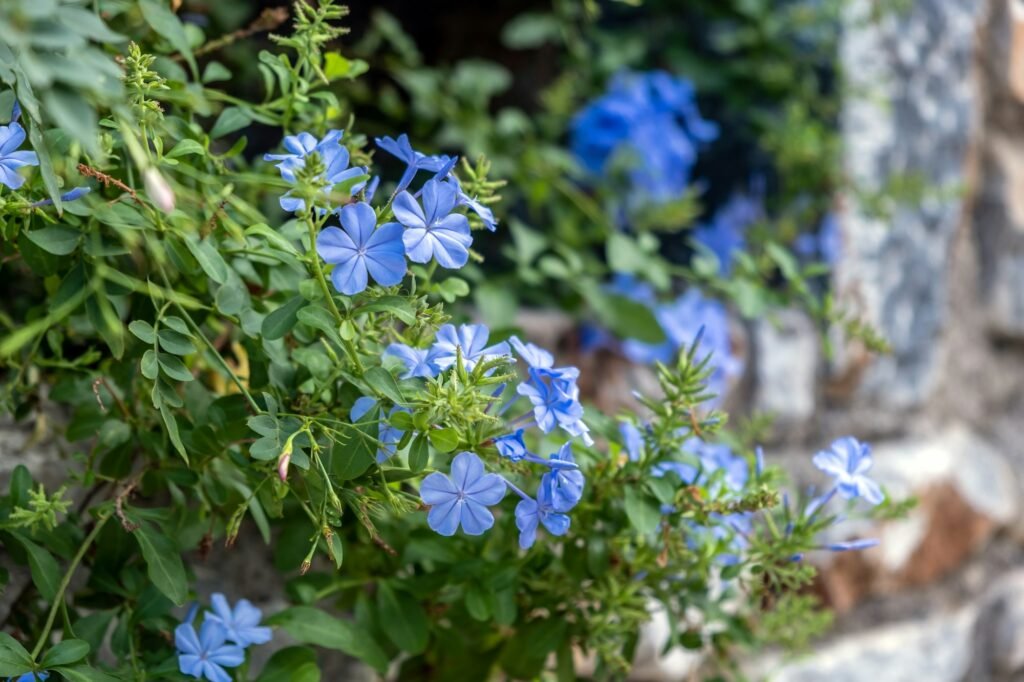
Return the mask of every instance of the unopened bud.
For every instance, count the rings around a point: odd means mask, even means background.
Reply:
[[[147,194],[151,200],[159,209],[165,213],[169,213],[173,211],[175,207],[175,197],[173,191],[170,186],[157,169],[152,167],[146,169],[143,174],[145,187]]]
[[[310,570],[311,566],[311,561],[307,559],[302,562],[300,569],[300,575],[304,575]]]
[[[289,446],[281,455],[278,460],[277,470],[279,477],[282,482],[286,482],[287,479],[289,466],[292,453],[291,449]]]

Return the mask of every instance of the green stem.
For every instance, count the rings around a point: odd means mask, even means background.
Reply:
[[[312,219],[311,213],[307,212],[305,219],[307,225],[310,242],[310,249],[307,260],[312,264],[315,276],[326,299],[330,310],[339,327],[347,321],[338,308],[322,267],[316,250],[317,228]],[[343,347],[356,369],[356,374],[362,376],[364,369],[355,346],[350,339],[342,337]]]
[[[110,516],[109,511],[98,518],[94,527],[83,541],[78,551],[72,560],[59,585],[43,629],[31,654],[34,661],[37,659],[47,641],[59,609],[64,600],[64,595],[75,571]]]

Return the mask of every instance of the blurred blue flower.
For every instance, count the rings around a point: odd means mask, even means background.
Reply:
[[[565,514],[555,511],[550,497],[551,493],[549,486],[541,485],[538,491],[536,501],[525,496],[517,505],[515,511],[516,525],[520,532],[519,539],[519,544],[522,549],[529,549],[535,543],[538,526],[542,524],[553,536],[562,536],[568,531],[571,522],[569,517]]]
[[[861,539],[857,540],[833,543],[824,546],[824,549],[835,552],[856,551],[872,548],[879,544],[879,540],[875,539]]]
[[[651,475],[657,478],[662,478],[669,473],[673,473],[677,475],[682,483],[686,485],[690,485],[694,483],[698,477],[699,471],[697,467],[689,463],[674,461],[663,461],[653,465],[651,469]]]
[[[814,466],[835,478],[836,489],[843,498],[850,499],[861,497],[872,505],[880,504],[884,499],[884,495],[877,483],[867,477],[867,473],[872,467],[871,446],[860,442],[851,435],[835,440],[828,450],[818,452],[813,459]]]
[[[644,445],[643,437],[640,431],[633,423],[626,421],[621,421],[618,426],[620,434],[622,438],[624,448],[628,455],[630,461],[638,461],[641,457],[643,451]]]
[[[438,331],[431,351],[433,363],[441,372],[456,364],[457,353],[461,353],[463,364],[468,371],[472,371],[478,362],[491,360],[512,354],[508,343],[504,342],[487,346],[490,331],[484,324],[462,324],[457,328],[451,324],[445,324]]]
[[[526,362],[529,367],[540,368],[551,368],[554,364],[554,356],[548,351],[532,343],[521,341],[518,337],[514,336],[509,339],[511,345],[519,356]]]
[[[18,189],[24,184],[25,180],[16,170],[22,167],[40,165],[35,151],[17,151],[27,137],[24,128],[12,118],[12,122],[5,126],[0,126],[0,184],[12,189]]]
[[[207,612],[205,620],[219,624],[223,629],[228,640],[243,648],[256,644],[263,644],[270,641],[272,637],[272,632],[271,628],[259,625],[262,618],[262,612],[245,599],[240,599],[232,609],[225,596],[220,593],[215,593],[211,595],[212,613]]]
[[[572,121],[570,147],[582,166],[595,175],[605,175],[613,162],[624,161],[628,166],[631,183],[637,197],[663,201],[679,198],[685,189],[700,145],[717,138],[717,126],[703,119],[698,110],[692,85],[688,80],[674,77],[662,70],[643,73],[622,72],[611,80],[606,94],[589,103]]]
[[[405,190],[396,196],[393,207],[396,218],[406,229],[403,238],[409,259],[418,263],[427,263],[433,258],[443,267],[451,269],[463,267],[468,260],[468,250],[473,241],[467,217],[453,212],[457,201],[457,191],[452,185],[432,179],[425,184],[422,191],[423,207]]]
[[[546,497],[550,500],[551,508],[558,513],[567,512],[577,505],[582,497],[585,480],[583,473],[577,468],[571,468],[555,467],[543,475],[540,484],[541,489],[547,488]],[[555,453],[550,456],[550,460],[575,464],[571,449],[571,442],[567,442]]]
[[[822,219],[816,232],[806,232],[797,236],[793,243],[793,249],[799,254],[810,259],[817,259],[829,265],[835,265],[842,253],[842,238],[837,217],[834,213],[827,213]]]
[[[339,212],[342,229],[331,226],[321,231],[317,237],[316,249],[321,258],[328,263],[335,265],[331,277],[334,287],[343,294],[352,295],[362,292],[367,288],[369,276],[380,285],[391,286],[401,283],[406,271],[402,227],[397,223],[388,223],[376,229],[376,214],[369,204],[361,202],[342,207]]]
[[[38,682],[39,680],[46,681],[49,677],[49,673],[46,671],[40,671],[35,673],[26,673],[16,678],[7,678],[9,682]]]
[[[453,174],[448,177],[448,182],[452,184],[457,190],[457,206],[466,206],[476,214],[481,220],[486,228],[492,232],[496,231],[497,221],[491,209],[476,199],[471,197],[463,191],[461,185],[456,176]]]
[[[745,247],[745,233],[750,226],[763,218],[764,213],[761,195],[755,194],[736,193],[715,214],[709,223],[698,226],[693,233],[694,239],[715,254],[719,264],[719,275],[728,276],[732,270],[734,254]]]
[[[495,474],[485,473],[484,466],[479,457],[470,452],[461,452],[451,462],[450,477],[436,471],[426,477],[420,485],[420,494],[424,503],[431,506],[427,520],[431,529],[444,536],[453,536],[460,526],[467,535],[480,535],[493,526],[494,518],[488,507],[499,503],[506,493],[506,480]]]
[[[410,185],[417,172],[423,170],[437,173],[450,163],[451,159],[443,155],[430,156],[413,149],[406,134],[402,134],[396,140],[389,137],[375,138],[376,145],[381,149],[402,161],[407,165],[395,191],[400,192]]]
[[[400,343],[392,343],[385,350],[385,354],[399,358],[405,366],[406,372],[399,377],[403,379],[418,378],[431,378],[437,375],[439,370],[434,361],[431,349],[414,348]]]
[[[209,682],[232,682],[232,678],[224,668],[232,668],[241,665],[245,657],[242,647],[232,644],[227,644],[227,632],[220,624],[211,620],[207,620],[202,624],[198,637],[192,623],[181,623],[175,630],[175,643],[178,651],[179,669],[181,673],[196,678],[209,680]]]
[[[326,169],[321,179],[324,184],[324,194],[327,198],[335,185],[368,173],[366,167],[355,167],[349,168],[350,154],[340,141],[343,134],[343,130],[331,130],[319,141],[309,133],[304,132],[294,136],[285,136],[283,144],[288,154],[264,154],[264,160],[278,162],[275,166],[287,182],[294,184],[297,180],[296,173],[305,166],[306,158],[316,151]],[[290,190],[279,199],[282,210],[289,212],[305,211],[305,201],[293,196]],[[351,188],[352,196],[362,189],[365,183],[359,182]]]

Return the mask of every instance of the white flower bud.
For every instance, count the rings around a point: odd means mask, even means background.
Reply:
[[[175,209],[175,197],[173,191],[167,182],[156,168],[151,167],[145,170],[143,175],[146,191],[148,196],[159,209],[165,213],[169,213]]]

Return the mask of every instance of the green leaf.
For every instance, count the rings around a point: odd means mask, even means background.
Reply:
[[[266,664],[256,682],[319,682],[320,676],[315,652],[307,647],[293,646],[282,649],[274,654]]]
[[[158,362],[161,369],[168,377],[177,381],[189,382],[195,379],[184,363],[178,357],[162,352],[158,354]]]
[[[646,306],[623,296],[603,291],[596,286],[581,286],[581,292],[599,320],[619,337],[638,340],[645,343],[656,344],[664,342],[666,338],[663,329],[652,311]]]
[[[409,452],[409,469],[417,474],[425,469],[429,461],[429,447],[427,438],[422,433],[412,440]]]
[[[380,582],[378,586],[376,601],[381,620],[386,624],[385,633],[392,642],[402,650],[415,655],[423,652],[426,648],[429,635],[427,616],[421,604],[409,593],[396,591],[386,582]]]
[[[179,19],[170,9],[167,5],[159,0],[139,0],[139,5],[145,20],[153,30],[168,41],[174,49],[180,53],[189,64],[194,75],[197,73],[197,68],[185,28]]]
[[[193,237],[185,240],[186,245],[205,273],[217,284],[224,284],[228,277],[229,268],[221,255],[209,239],[201,241]]]
[[[178,606],[184,604],[188,594],[186,575],[179,551],[169,534],[153,530],[148,523],[143,522],[132,532],[138,543],[147,566],[147,573],[154,586]]]
[[[65,256],[74,252],[77,247],[81,235],[79,231],[67,227],[53,226],[25,233],[26,237],[46,252],[56,255]]]
[[[188,466],[189,458],[187,452],[181,439],[175,416],[173,414],[166,405],[161,405],[160,410],[161,416],[167,430],[168,436],[172,444],[175,449],[183,459]]]
[[[159,346],[164,350],[175,355],[184,356],[195,352],[195,347],[190,337],[175,331],[168,328],[161,328],[158,333]]]
[[[224,109],[219,116],[214,125],[210,133],[210,137],[215,139],[247,127],[253,120],[252,115],[247,111],[238,107],[231,106]]]
[[[473,619],[483,622],[489,620],[491,616],[491,612],[490,599],[488,593],[476,585],[472,585],[466,592],[464,600],[468,612]]]
[[[155,330],[149,322],[141,320],[135,320],[128,324],[129,331],[139,339],[147,344],[154,344],[156,339],[155,334]]]
[[[340,481],[351,480],[363,474],[375,461],[378,446],[379,427],[377,417],[379,411],[376,407],[368,411],[360,421],[352,425],[347,425],[348,440],[343,443],[335,442],[331,452],[331,472]]]
[[[13,677],[33,671],[33,660],[28,651],[16,640],[7,633],[0,632],[0,676],[9,676]]]
[[[560,42],[562,33],[561,23],[554,16],[544,13],[535,13],[529,12],[517,16],[507,22],[501,32],[501,40],[506,47],[517,50],[536,49],[549,42]]]
[[[340,569],[343,563],[344,555],[344,546],[340,536],[338,533],[332,533],[328,547],[328,551],[334,562],[337,569]]]
[[[197,141],[190,139],[183,139],[176,144],[170,151],[165,154],[165,158],[177,158],[183,156],[192,154],[202,156],[206,154],[204,147]]]
[[[97,141],[98,121],[95,109],[81,96],[73,91],[58,87],[44,94],[43,98],[48,116],[64,131],[72,138],[79,142],[89,155],[98,155],[100,151]]]
[[[384,652],[368,634],[348,621],[335,618],[320,609],[308,606],[296,606],[280,612],[269,618],[266,624],[280,627],[297,641],[341,651],[363,661],[382,674],[390,662]]]
[[[407,299],[396,296],[385,296],[369,304],[362,306],[355,311],[357,315],[373,312],[385,312],[393,315],[406,324],[413,325],[416,321],[416,315],[411,305]]]
[[[19,533],[12,533],[12,535],[26,550],[32,581],[43,598],[51,603],[57,595],[61,579],[61,573],[58,563],[49,552]]]
[[[297,313],[306,303],[302,296],[295,296],[283,305],[267,315],[262,324],[261,332],[265,339],[274,340],[282,338],[293,329],[297,321]]]
[[[232,76],[232,72],[219,62],[215,61],[210,61],[204,69],[201,81],[205,84],[213,82],[231,80]]]
[[[87,299],[85,306],[88,319],[110,349],[115,359],[120,359],[124,351],[124,326],[108,297],[101,289],[97,294]]]
[[[39,162],[39,168],[50,199],[58,213],[63,212],[63,205],[60,198],[61,190],[54,169],[49,149],[42,134],[41,125],[37,117],[31,117],[31,123],[29,127],[29,138],[32,148],[36,152]],[[24,91],[27,87],[27,78],[18,77],[18,95],[24,106],[26,98]]]
[[[41,662],[41,667],[45,669],[51,668],[57,666],[70,664],[81,660],[89,653],[90,647],[88,643],[82,640],[76,639],[67,639],[62,641],[46,652]]]
[[[363,378],[372,391],[387,398],[396,404],[400,404],[404,403],[406,399],[393,375],[382,367],[374,367],[365,372]]]
[[[157,378],[159,371],[159,366],[156,351],[149,349],[144,354],[141,360],[141,371],[144,377],[151,380],[155,380]]]
[[[119,682],[118,678],[93,668],[86,664],[80,664],[73,666],[59,666],[52,669],[54,671],[59,673],[63,678],[69,682]]]
[[[458,445],[460,441],[458,434],[453,428],[444,428],[442,429],[432,429],[428,432],[431,444],[440,452],[445,453],[452,452]]]
[[[606,244],[606,255],[609,265],[614,272],[629,273],[641,273],[647,268],[651,259],[649,255],[642,251],[635,240],[620,232],[614,232],[608,238]]]
[[[641,492],[632,487],[626,487],[624,491],[624,506],[626,514],[632,526],[640,533],[645,535],[654,532],[662,520],[659,508]]]

